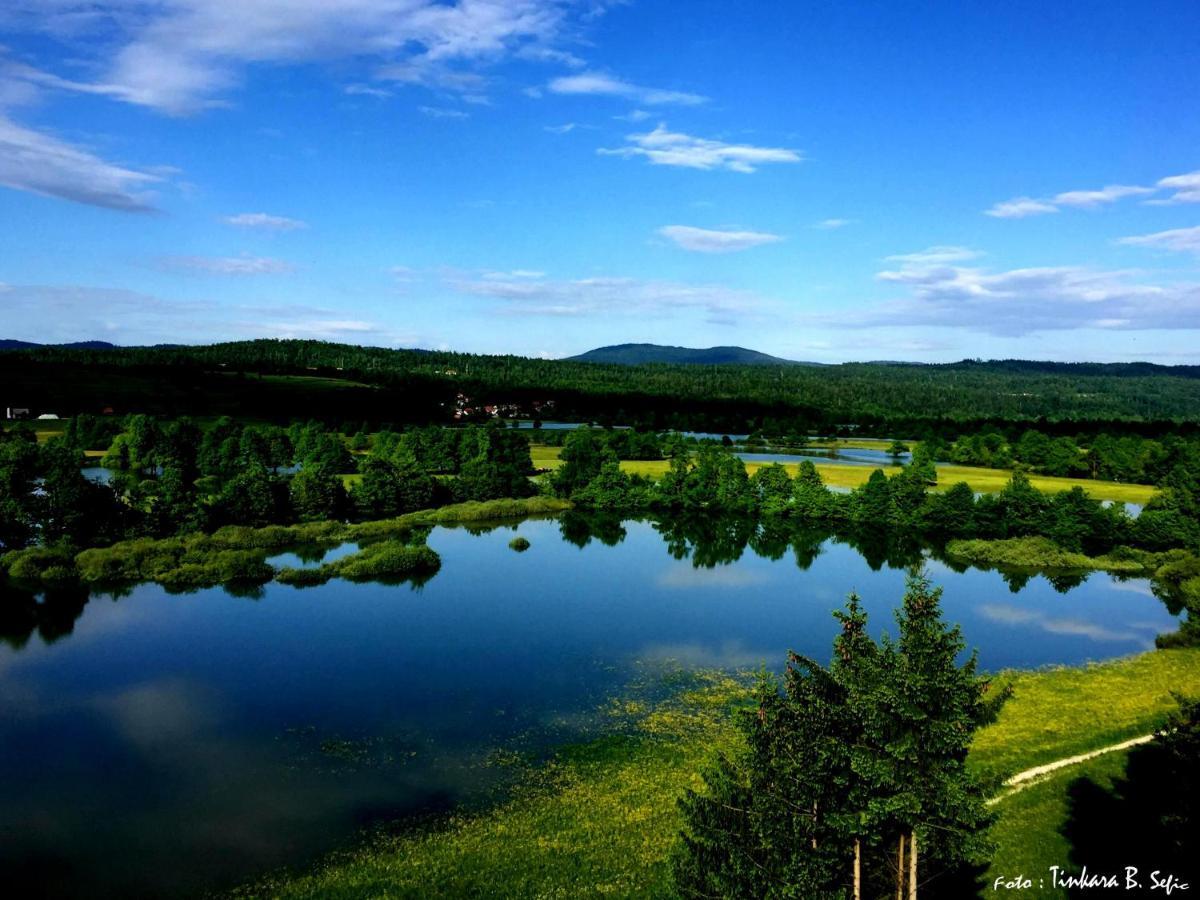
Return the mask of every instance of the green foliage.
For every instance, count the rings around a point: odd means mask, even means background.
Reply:
[[[271,580],[275,572],[264,560],[264,553],[256,550],[222,549],[198,537],[186,539],[140,539],[102,548],[86,550],[76,556],[75,565],[80,579],[87,584],[110,585],[153,581],[174,589],[191,589],[219,584],[236,583],[258,584]]]
[[[946,555],[954,561],[983,568],[1005,567],[1033,571],[1076,570],[1100,570],[1124,574],[1140,574],[1153,572],[1155,559],[1152,554],[1131,554],[1125,553],[1094,557],[1065,549],[1049,538],[1039,536],[992,540],[952,540],[946,546]]]
[[[912,575],[897,619],[900,637],[878,645],[868,636],[866,616],[854,595],[839,618],[843,630],[835,642],[833,666],[827,670],[811,659],[791,655],[782,695],[773,679],[762,678],[756,696],[756,710],[739,720],[746,750],[735,756],[722,756],[705,775],[706,791],[688,793],[682,803],[686,826],[673,868],[680,893],[689,897],[844,897],[849,884],[855,844],[861,845],[869,896],[881,893],[888,880],[893,848],[901,835],[919,834],[925,878],[984,860],[992,848],[984,835],[989,822],[982,786],[965,767],[973,733],[995,717],[999,703],[985,701],[989,681],[976,675],[974,658],[957,663],[965,644],[957,627],[947,627],[941,619],[940,595],[919,572]]]
[[[68,584],[75,580],[74,553],[69,547],[60,545],[49,547],[32,547],[0,556],[0,568],[5,569],[11,578],[20,582],[50,586]]]
[[[39,405],[72,410],[97,409],[107,404],[162,413],[181,411],[196,415],[253,414],[273,418],[306,415],[316,406],[330,408],[332,417],[379,420],[381,409],[419,423],[450,415],[460,392],[476,403],[553,401],[556,415],[585,420],[625,413],[623,425],[643,420],[662,425],[708,424],[708,430],[742,433],[766,427],[770,420],[877,423],[889,434],[917,434],[914,424],[989,418],[1020,420],[1023,430],[1040,416],[1070,425],[1086,421],[1195,419],[1200,399],[1196,367],[962,361],[945,365],[853,364],[814,367],[649,365],[630,366],[348,346],[315,341],[260,340],[204,346],[111,349],[96,351],[47,348],[0,354],[0,383],[11,384],[14,395],[35,397]]]
[[[526,538],[522,536],[518,536],[510,540],[508,547],[517,552],[523,552],[529,549],[532,543]]]
[[[344,517],[347,512],[348,498],[341,477],[336,473],[315,464],[310,467],[303,468],[292,477],[289,486],[291,502],[298,518],[305,521],[336,520]]]
[[[439,555],[427,546],[413,546],[397,540],[389,540],[367,546],[355,553],[324,564],[314,569],[284,568],[276,576],[280,582],[297,586],[309,586],[323,583],[333,578],[343,578],[354,581],[382,580],[389,581],[432,575],[440,568]]]

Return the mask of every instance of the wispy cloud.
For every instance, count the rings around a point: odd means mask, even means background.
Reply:
[[[1152,205],[1171,205],[1185,203],[1200,203],[1200,169],[1193,172],[1164,178],[1157,181],[1157,188],[1174,192],[1170,197],[1153,199],[1145,202]]]
[[[1200,328],[1200,283],[1150,282],[1140,272],[1071,266],[1030,268],[996,271],[952,264],[966,248],[933,248],[922,253],[899,256],[900,268],[879,272],[878,281],[907,288],[908,296],[858,312],[808,317],[834,327],[929,326],[966,329],[1005,336],[1019,336],[1034,332],[1084,328],[1116,330]]]
[[[955,262],[961,262],[981,257],[981,253],[970,248],[954,245],[936,245],[923,250],[910,253],[890,255],[885,258],[887,261],[903,263],[906,268],[917,268],[923,270],[927,267]]]
[[[1186,228],[1174,229],[1144,235],[1125,237],[1118,240],[1117,244],[1136,246],[1141,246],[1179,252],[1187,252],[1200,255],[1200,226]]]
[[[791,149],[763,147],[698,138],[686,134],[669,131],[664,122],[651,132],[627,135],[628,146],[614,149],[599,148],[598,153],[629,158],[642,156],[652,164],[692,168],[704,170],[724,169],[742,173],[753,173],[760,165],[776,163],[799,163],[803,158],[799,152]]]
[[[1063,192],[1056,195],[1053,199],[1053,203],[1058,206],[1067,206],[1083,208],[1093,208],[1114,202],[1125,197],[1136,196],[1154,193],[1154,189],[1145,187],[1125,185],[1110,185],[1098,190],[1080,190]]]
[[[816,223],[813,227],[822,230],[834,230],[842,228],[852,224],[854,220],[841,218],[827,218]]]
[[[1200,202],[1200,171],[1188,174],[1160,179],[1155,187],[1115,184],[1098,189],[1065,191],[1046,198],[1019,197],[998,203],[985,210],[985,214],[999,218],[1021,218],[1058,212],[1063,208],[1096,209],[1129,197],[1152,195],[1163,189],[1176,191],[1174,197],[1150,199],[1143,202],[1152,205],[1164,205],[1183,202]]]
[[[229,257],[220,257],[188,255],[164,257],[158,260],[158,266],[164,270],[216,275],[245,276],[271,274],[286,274],[294,271],[296,266],[286,261],[268,257],[245,256]]]
[[[998,218],[1023,218],[1031,216],[1060,212],[1056,206],[1048,202],[1028,197],[1019,197],[1013,199],[997,203],[984,212],[987,215]]]
[[[553,134],[562,135],[569,133],[579,127],[577,123],[569,122],[561,125],[553,126],[544,126],[544,130]]]
[[[980,614],[985,618],[1003,625],[1026,626],[1056,635],[1084,638],[1100,642],[1131,642],[1143,646],[1153,646],[1152,640],[1131,631],[1117,631],[1100,624],[1081,619],[1050,616],[1043,612],[999,603],[985,603],[980,606]]]
[[[35,341],[58,342],[101,338],[125,345],[187,341],[201,342],[254,337],[298,337],[392,345],[414,346],[422,343],[419,336],[358,317],[351,318],[333,309],[292,304],[230,305],[207,300],[167,300],[151,294],[129,290],[77,285],[13,285],[0,296],[0,306],[8,327],[6,336]]]
[[[51,135],[23,127],[0,113],[0,184],[15,189],[89,205],[127,212],[147,212],[155,210],[148,188],[162,181],[161,175],[129,168],[105,161],[87,150],[67,143]]]
[[[596,72],[584,72],[574,75],[558,77],[549,82],[547,89],[553,93],[565,95],[589,95],[612,96],[635,100],[646,105],[697,105],[707,102],[707,97],[692,93],[639,86],[607,74]]]
[[[1066,266],[993,271],[980,267],[958,265],[980,255],[965,247],[943,246],[887,258],[900,266],[877,273],[879,282],[905,287],[908,295],[855,312],[806,316],[805,323],[854,328],[936,327],[962,329],[1012,337],[1038,332],[1086,328],[1111,330],[1174,329],[1200,329],[1200,284],[1181,282],[1154,282],[1135,271]]]
[[[687,310],[697,310],[707,314],[708,321],[717,324],[734,324],[746,316],[764,309],[764,301],[752,293],[717,285],[701,285],[659,280],[643,280],[625,277],[597,277],[567,280],[548,279],[538,272],[518,271],[508,273],[490,272],[475,276],[451,275],[447,280],[450,287],[462,294],[502,302],[502,312],[515,315],[566,317],[597,315],[627,315],[641,317],[670,316]]]
[[[434,107],[422,105],[417,108],[424,115],[432,118],[447,119],[465,119],[469,117],[469,113],[461,110],[450,108]]]
[[[297,219],[260,212],[256,213],[242,213],[225,217],[221,220],[226,224],[242,228],[278,231],[291,231],[304,229],[308,227],[308,223]]]
[[[779,235],[761,232],[712,230],[682,225],[669,225],[658,229],[657,233],[686,250],[705,253],[725,253],[741,251],[766,244],[775,243],[784,239]]]
[[[345,86],[343,89],[347,95],[356,96],[369,96],[378,99],[386,99],[393,96],[392,92],[382,88],[360,83],[354,83]]]
[[[525,45],[518,50],[516,54],[519,58],[532,61],[564,65],[570,68],[581,68],[586,65],[586,61],[573,53],[558,48],[534,45]]]
[[[452,4],[433,0],[323,0],[319,3],[290,0],[171,0],[126,0],[101,6],[90,0],[6,0],[12,26],[60,35],[67,20],[76,45],[93,47],[97,56],[87,61],[98,75],[88,82],[57,79],[54,87],[103,95],[175,115],[186,114],[223,103],[253,65],[346,62],[379,66],[381,78],[477,92],[482,87],[473,70],[517,53],[573,66],[577,59],[554,46],[571,19],[583,16],[576,7],[553,0],[461,0]]]

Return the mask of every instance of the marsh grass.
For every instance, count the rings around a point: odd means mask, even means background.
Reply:
[[[738,745],[730,711],[749,696],[745,682],[721,674],[695,675],[695,684],[672,698],[647,706],[622,704],[618,713],[634,718],[630,731],[563,749],[549,764],[535,769],[510,799],[491,811],[476,815],[452,815],[438,826],[375,841],[356,852],[333,858],[313,873],[292,879],[283,874],[237,892],[237,897],[340,898],[559,897],[600,896],[624,898],[673,896],[667,859],[682,821],[675,802],[687,788],[700,788],[699,772],[713,751],[731,751]]]
[[[325,581],[336,576],[359,580],[413,577],[435,573],[440,562],[432,549],[405,545],[423,542],[433,526],[479,523],[555,513],[571,508],[570,502],[544,497],[463,503],[411,513],[391,519],[359,523],[319,522],[261,527],[227,526],[213,533],[166,538],[140,538],[78,552],[63,548],[35,547],[0,555],[0,567],[14,580],[28,586],[54,586],[76,582],[94,586],[111,586],[144,582],[155,582],[177,591],[223,584],[242,585],[262,584],[277,576],[275,569],[264,561],[269,553],[311,545],[327,547],[350,541],[367,545],[361,552],[313,570],[287,570],[282,580],[293,585],[321,583],[314,571]]]
[[[1153,574],[1162,555],[1125,548],[1100,556],[1089,556],[1082,553],[1065,550],[1049,538],[1038,536],[991,540],[952,540],[945,546],[945,553],[951,560],[982,568],[1001,567],[1030,571],[1079,571],[1100,570],[1120,574]]]
[[[299,587],[322,584],[333,578],[344,578],[351,581],[398,580],[433,575],[440,567],[440,558],[436,552],[424,545],[411,546],[395,539],[369,545],[355,553],[324,564],[314,569],[284,568],[274,575],[279,582]]]
[[[281,875],[237,892],[239,897],[346,898],[366,896],[409,897],[672,897],[668,858],[681,824],[676,801],[686,789],[700,787],[699,774],[717,752],[736,753],[742,744],[731,713],[751,698],[746,681],[709,673],[691,673],[672,698],[651,704],[636,699],[612,701],[613,715],[633,722],[627,731],[563,750],[546,766],[535,768],[511,799],[479,815],[452,815],[438,826],[373,841],[357,851],[331,859],[311,873],[293,877]],[[1001,674],[1015,691],[997,722],[979,732],[968,762],[980,775],[995,783],[1023,769],[1153,731],[1174,706],[1171,690],[1200,692],[1200,650],[1159,651],[1093,666]],[[1120,775],[1124,754],[1114,753],[1068,769],[998,803],[993,835],[1001,846],[989,878],[1067,863],[1068,845],[1058,831],[1067,814],[1066,787],[1081,775],[1094,774],[1099,779]]]

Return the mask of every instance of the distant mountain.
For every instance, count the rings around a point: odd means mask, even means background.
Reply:
[[[571,361],[631,365],[654,363],[714,365],[723,364],[750,365],[821,365],[784,359],[741,347],[723,346],[700,349],[642,343],[604,346],[567,359]]]
[[[63,348],[92,350],[113,349],[117,346],[108,342],[95,340],[58,344],[43,344],[12,339],[0,339],[0,350],[14,350],[27,349],[50,346]]]

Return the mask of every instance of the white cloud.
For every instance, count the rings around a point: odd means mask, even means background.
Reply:
[[[8,27],[59,35],[68,30],[76,46],[95,48],[98,57],[89,61],[98,76],[89,82],[58,80],[54,87],[104,95],[172,114],[188,114],[223,102],[222,95],[237,87],[250,66],[325,63],[349,60],[395,68],[385,79],[462,89],[466,77],[475,91],[481,86],[471,69],[517,53],[571,65],[575,59],[553,47],[571,18],[582,13],[558,0],[357,0],[229,0],[124,0],[100,5],[91,0],[6,0]]]
[[[708,253],[725,253],[739,251],[762,245],[782,241],[782,236],[769,233],[746,231],[732,231],[712,230],[680,225],[669,225],[658,229],[657,233],[673,242],[678,246],[689,251]]]
[[[852,224],[854,220],[841,218],[828,218],[816,223],[813,227],[824,230],[836,230]]]
[[[159,260],[159,266],[166,270],[192,272],[205,274],[238,276],[289,273],[295,270],[295,266],[288,262],[274,258],[249,256],[225,257],[193,256],[165,257]]]
[[[638,317],[668,316],[683,311],[698,310],[707,314],[708,321],[719,324],[735,324],[763,307],[763,301],[754,294],[718,285],[700,285],[619,277],[597,277],[568,280],[547,279],[538,273],[519,271],[508,273],[489,272],[479,276],[450,276],[448,284],[459,293],[501,302],[503,312],[515,315],[562,317],[597,315],[626,315]]]
[[[1127,197],[1149,195],[1161,189],[1177,190],[1176,196],[1168,199],[1155,199],[1144,201],[1151,205],[1162,205],[1180,202],[1200,202],[1200,172],[1161,179],[1154,188],[1132,185],[1109,185],[1097,190],[1077,190],[1061,192],[1049,198],[1021,197],[995,204],[984,213],[997,218],[1018,218],[1058,212],[1064,207],[1095,209]]]
[[[464,111],[455,109],[425,106],[424,105],[417,107],[421,113],[431,118],[450,119],[465,119],[469,117],[469,113]]]
[[[891,255],[884,258],[889,261],[899,262],[909,266],[923,267],[965,261],[977,258],[982,255],[979,251],[964,247],[953,245],[937,245],[912,253]]]
[[[558,64],[573,68],[583,68],[586,64],[585,60],[572,53],[556,48],[532,45],[527,45],[520,48],[516,54],[519,58],[532,61]]]
[[[1135,196],[1153,193],[1154,189],[1136,186],[1122,185],[1110,185],[1098,190],[1084,190],[1070,191],[1057,194],[1053,199],[1053,203],[1059,206],[1067,206],[1087,208],[1093,208],[1105,204],[1112,203],[1119,199],[1130,196]]]
[[[1058,208],[1050,203],[1028,197],[1020,197],[1014,199],[998,203],[985,211],[986,215],[1001,218],[1022,218],[1036,215],[1059,212]]]
[[[667,131],[666,124],[660,124],[654,131],[626,136],[630,146],[613,149],[600,148],[597,152],[604,155],[613,155],[628,158],[642,155],[652,164],[694,168],[703,170],[724,169],[744,173],[754,172],[758,166],[773,163],[799,163],[803,158],[799,152],[792,149],[760,147],[698,138],[686,134]]]
[[[279,231],[290,231],[304,229],[308,227],[307,223],[301,220],[259,212],[257,213],[245,213],[224,217],[222,221],[227,224],[237,227]]]
[[[577,123],[570,122],[562,125],[554,126],[544,126],[544,130],[551,133],[561,135],[569,133],[578,127]]]
[[[130,290],[79,286],[41,285],[13,285],[10,291],[0,296],[0,314],[10,325],[7,337],[43,342],[63,342],[90,339],[104,339],[125,345],[188,341],[204,342],[257,337],[300,337],[409,346],[422,344],[421,337],[360,318],[347,318],[336,310],[292,304],[233,305],[204,300],[170,300]]]
[[[1139,236],[1132,236],[1119,239],[1117,243],[1124,245],[1141,246],[1180,252],[1188,252],[1200,255],[1200,225],[1188,228],[1173,229]]]
[[[1087,328],[1131,330],[1167,328],[1200,330],[1200,284],[1148,281],[1138,272],[1067,266],[992,271],[950,264],[953,247],[945,253],[930,253],[927,262],[914,253],[901,258],[901,268],[878,273],[878,281],[906,287],[908,296],[857,313],[809,318],[832,326],[861,327],[933,326],[969,329],[1003,336],[1019,336],[1034,332]]]
[[[0,184],[15,189],[110,209],[129,212],[148,212],[154,209],[147,188],[163,180],[160,175],[128,168],[102,160],[87,150],[74,146],[48,134],[32,130],[19,125],[0,113]]]
[[[553,79],[546,87],[553,93],[568,95],[591,95],[614,96],[632,99],[647,105],[697,105],[707,102],[708,98],[697,94],[638,86],[607,74],[596,72],[586,72]]]
[[[353,83],[345,86],[343,90],[347,95],[370,96],[379,99],[385,99],[392,96],[392,92],[381,88],[359,83]]]
[[[624,115],[617,115],[613,117],[615,120],[626,121],[633,123],[644,121],[652,117],[652,113],[639,109],[635,109]]]
[[[1183,203],[1200,203],[1200,169],[1193,172],[1161,179],[1157,183],[1157,188],[1173,191],[1173,195],[1167,198],[1150,200],[1145,202],[1154,205],[1171,205]]]

